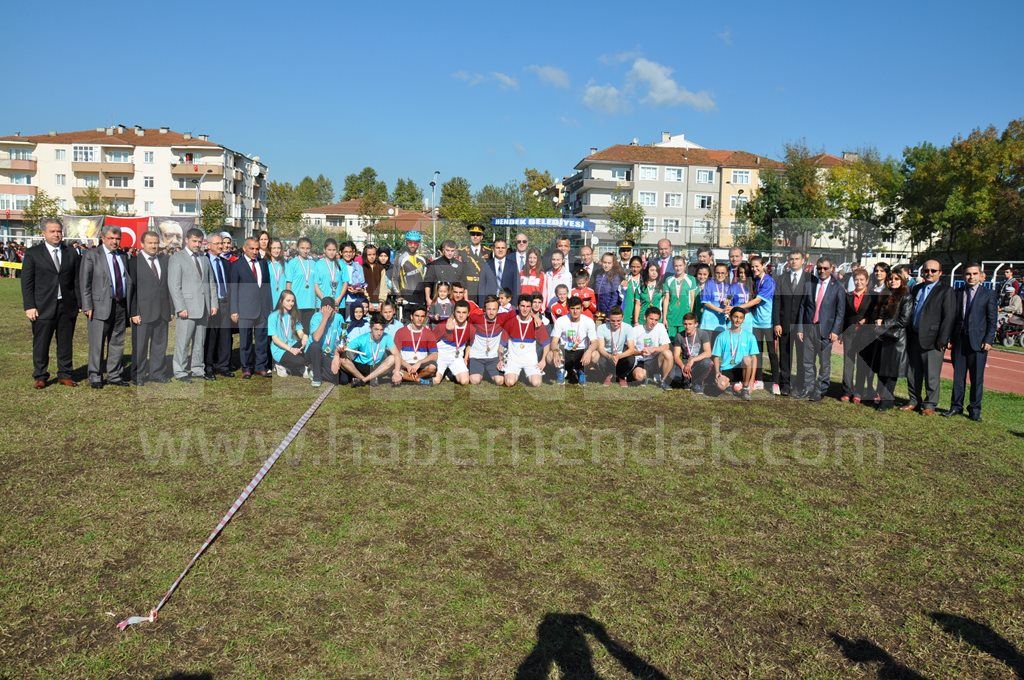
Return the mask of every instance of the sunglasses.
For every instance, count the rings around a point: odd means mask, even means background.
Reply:
[[[921,271],[924,273],[938,273],[942,270],[936,269],[922,269]]]
[[[827,266],[818,266],[820,267],[816,267],[817,271],[827,271],[831,270],[831,267]]]
[[[525,240],[516,240],[516,243],[523,244],[528,243],[528,241],[524,239]]]

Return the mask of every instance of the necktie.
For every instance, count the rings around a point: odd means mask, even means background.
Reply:
[[[198,274],[201,280],[203,278],[203,274],[201,266],[199,259],[198,253],[194,252],[192,254],[195,266]]]
[[[798,274],[795,270],[791,274],[791,287],[795,288],[797,283],[798,278]]]
[[[497,268],[497,278],[499,290],[501,287],[502,276],[503,268],[503,260],[499,260],[496,262]]]
[[[61,264],[60,248],[55,246],[52,250],[52,255],[58,274],[60,270]],[[57,300],[62,300],[62,293],[60,287],[59,280],[58,276]]]
[[[112,253],[113,262],[114,282],[114,299],[117,301],[121,301],[124,296],[124,290],[120,264],[120,260],[116,253]]]
[[[815,312],[812,321],[815,324],[819,323],[820,310],[827,285],[827,281],[823,280],[819,280],[816,301]]]
[[[977,288],[976,286],[968,289],[965,295],[965,303],[964,308],[962,328],[966,331],[969,324],[969,316]]]
[[[156,259],[152,257],[147,257],[149,264],[154,276],[159,280],[160,279],[160,275],[156,265]]]
[[[927,285],[924,285],[919,292],[916,301],[913,317],[912,324],[915,329],[919,327],[919,323],[920,317],[923,311],[923,308],[931,288]]]
[[[259,283],[259,278],[258,278],[255,264],[255,260],[250,260],[251,271],[252,271],[253,276],[257,283],[257,286]]]

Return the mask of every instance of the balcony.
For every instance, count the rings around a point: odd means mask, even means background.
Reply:
[[[222,177],[224,173],[224,168],[222,165],[210,164],[179,163],[171,168],[171,176],[200,176],[210,174],[217,177]]]
[[[627,180],[621,180],[587,179],[583,179],[582,184],[583,190],[592,189],[615,190],[623,190],[632,189],[634,182]]]
[[[196,201],[196,189],[172,189],[170,192],[172,201]],[[199,195],[201,201],[223,200],[223,192],[219,191],[200,190]]]
[[[233,172],[233,179],[236,181],[241,181],[244,179],[244,175],[242,171],[236,168]]]
[[[36,196],[38,189],[35,185],[13,184],[7,183],[4,178],[0,175],[0,192],[5,194],[20,195]]]
[[[262,202],[258,199],[255,199],[252,206],[254,210],[262,210],[263,206]]]
[[[134,189],[128,188],[121,188],[105,187],[99,189],[100,197],[104,199],[117,199],[134,200],[135,194]],[[84,196],[88,190],[86,187],[72,187],[72,196],[77,199]]]
[[[0,156],[0,170],[7,170],[20,171],[35,172],[37,168],[37,163],[34,157],[27,159],[10,158],[6,153]]]
[[[102,173],[131,175],[135,175],[134,163],[108,162],[76,162],[72,161],[72,172],[77,173],[90,173],[88,174]]]

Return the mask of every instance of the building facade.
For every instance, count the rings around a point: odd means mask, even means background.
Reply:
[[[700,246],[727,247],[748,228],[746,222],[737,216],[737,211],[758,190],[760,172],[782,168],[777,161],[743,151],[705,149],[679,135],[673,136],[663,132],[661,142],[649,145],[616,145],[599,151],[595,148],[575,166],[577,173],[564,179],[565,191],[564,212],[568,215],[594,220],[597,228],[595,234],[598,251],[613,251],[615,238],[609,231],[609,211],[620,197],[643,206],[646,216],[639,247],[643,249],[654,246],[661,238],[668,238],[677,253]]]
[[[430,227],[432,218],[429,212],[412,211],[393,206],[383,206],[383,214],[378,216],[369,216],[361,213],[363,208],[361,200],[348,200],[328,205],[310,208],[302,212],[301,219],[305,225],[322,227],[329,231],[344,232],[347,239],[351,240],[361,247],[368,242],[373,242],[366,231],[372,226],[377,232],[392,231],[422,230]]]
[[[41,190],[58,201],[62,213],[81,209],[79,201],[98,190],[99,196],[109,202],[111,213],[140,216],[200,216],[202,203],[219,200],[224,204],[227,227],[240,237],[266,228],[266,195],[268,168],[257,156],[248,156],[211,141],[207,136],[176,132],[166,127],[152,129],[119,125],[90,130],[27,136],[16,135],[0,137],[0,215],[17,228],[29,203]]]

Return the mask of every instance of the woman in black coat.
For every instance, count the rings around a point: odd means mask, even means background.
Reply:
[[[906,343],[907,329],[910,325],[913,311],[913,297],[901,272],[892,272],[888,278],[889,295],[881,300],[876,309],[875,325],[882,331],[877,342],[876,363],[876,372],[879,377],[878,391],[880,395],[879,411],[888,411],[894,407],[894,391],[898,378],[906,374],[907,356]]]

